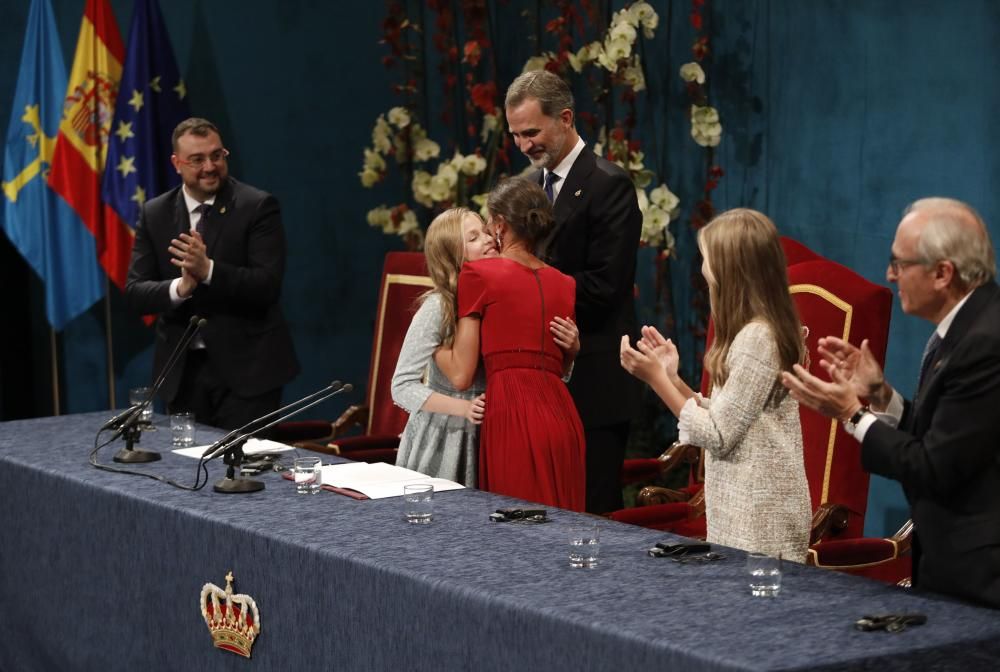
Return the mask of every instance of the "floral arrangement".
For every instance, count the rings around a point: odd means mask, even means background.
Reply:
[[[413,117],[418,106],[416,81],[425,73],[419,50],[420,28],[409,21],[402,3],[392,1],[383,28],[383,41],[391,50],[383,60],[389,67],[402,66],[405,82],[395,87],[408,101],[377,117],[359,178],[363,186],[371,188],[385,180],[393,163],[400,170],[408,197],[395,206],[380,205],[368,212],[368,223],[388,234],[399,235],[415,250],[422,243],[421,215],[430,215],[457,204],[484,209],[486,193],[498,175],[509,166],[510,140],[504,131],[484,5],[480,0],[463,0],[458,3],[468,39],[459,46],[451,2],[444,0],[430,0],[426,3],[436,16],[433,44],[441,59],[438,68],[444,87],[442,122],[454,122],[454,91],[460,82],[465,85],[465,104],[459,109],[465,121],[465,147],[449,148],[450,159]],[[570,0],[556,0],[559,17],[545,24],[544,31],[556,40],[557,50],[542,52],[526,61],[523,71],[546,68],[565,78],[586,73],[595,103],[609,111],[602,122],[596,114],[577,109],[577,117],[598,140],[592,149],[625,169],[633,180],[643,215],[642,243],[661,248],[665,256],[674,253],[674,238],[667,227],[679,214],[680,200],[664,182],[650,189],[656,175],[646,167],[640,141],[634,137],[636,96],[647,87],[637,44],[639,39],[653,40],[660,18],[648,2],[639,0],[614,13],[599,38],[574,49],[573,29],[582,35],[585,17],[598,26],[599,12],[590,2],[580,2],[587,17]],[[722,131],[717,111],[708,106],[704,86],[705,76],[697,62],[682,67],[682,78],[701,87],[699,104],[691,104],[692,137],[702,146],[713,147],[719,143]],[[610,92],[619,92],[619,104],[626,111],[620,119],[610,119]]]
[[[695,142],[706,149],[706,170],[704,191],[702,197],[696,204],[692,212],[692,226],[696,229],[707,223],[714,215],[714,207],[711,200],[711,192],[718,187],[719,180],[723,175],[722,169],[714,163],[714,149],[721,141],[722,127],[717,109],[708,104],[708,91],[705,71],[701,65],[710,54],[710,46],[705,24],[705,16],[707,0],[692,0],[692,10],[689,21],[696,32],[696,38],[692,46],[692,54],[695,60],[681,66],[679,75],[685,83],[690,105],[691,135]]]

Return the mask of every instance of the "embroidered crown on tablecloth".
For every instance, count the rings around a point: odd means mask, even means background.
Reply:
[[[257,605],[253,598],[244,594],[233,594],[232,588],[233,576],[231,571],[226,574],[226,587],[224,591],[213,583],[206,583],[202,588],[200,600],[201,613],[212,636],[215,647],[229,651],[250,658],[251,649],[260,631],[260,619]]]

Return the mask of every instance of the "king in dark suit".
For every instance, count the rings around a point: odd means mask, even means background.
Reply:
[[[635,187],[625,170],[588,150],[574,127],[574,100],[567,83],[548,70],[523,73],[508,88],[505,104],[508,126],[517,146],[538,170],[533,177],[543,187],[553,203],[556,226],[539,251],[541,258],[576,280],[576,309],[581,346],[569,386],[585,429],[587,472],[587,512],[602,513],[622,508],[620,475],[630,422],[639,401],[640,385],[619,366],[619,345],[622,335],[636,335],[634,300],[635,265],[642,223]]]
[[[914,526],[913,583],[917,587],[1000,608],[1000,352],[1000,289],[995,281],[995,253],[984,222],[970,206],[950,199],[928,198],[912,204],[897,228],[886,278],[897,285],[903,312],[924,318],[937,325],[923,356],[915,400],[907,402],[887,383],[865,343],[860,350],[836,338],[821,339],[826,368],[834,382],[826,383],[797,368],[797,377],[785,374],[785,383],[800,401],[845,421],[846,428],[862,443],[862,462],[867,471],[900,481],[910,504]],[[858,398],[867,398],[872,405],[863,405]]]
[[[199,422],[232,429],[279,407],[282,387],[296,375],[299,369],[291,338],[279,304],[286,252],[279,206],[274,197],[228,176],[227,155],[217,128],[205,119],[191,118],[178,125],[173,134],[173,162],[184,184],[142,205],[124,296],[130,309],[142,314],[157,314],[153,378],[157,377],[195,314],[207,322],[166,379],[160,391],[171,412],[192,411]]]

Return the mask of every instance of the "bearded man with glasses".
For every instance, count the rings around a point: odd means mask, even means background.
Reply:
[[[139,314],[157,314],[153,376],[155,380],[195,315],[208,321],[168,375],[160,391],[171,412],[193,411],[197,421],[226,429],[238,427],[279,407],[283,386],[298,374],[299,366],[279,302],[286,255],[286,245],[278,202],[273,196],[229,177],[228,156],[217,127],[205,119],[189,118],[174,129],[172,163],[183,184],[142,205],[125,290],[126,304]]]
[[[922,356],[914,401],[906,401],[887,382],[864,341],[860,349],[834,337],[820,339],[823,364],[832,382],[823,381],[797,365],[794,374],[783,373],[783,382],[798,401],[844,422],[845,429],[861,442],[861,461],[868,471],[900,482],[910,504],[914,524],[913,583],[917,587],[1000,608],[1000,343],[1000,289],[996,282],[995,252],[984,222],[970,206],[952,199],[927,198],[910,205],[896,231],[886,278],[897,285],[902,310],[936,325]]]

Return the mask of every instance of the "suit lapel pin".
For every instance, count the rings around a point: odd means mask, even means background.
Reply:
[[[574,194],[575,197],[580,197],[582,193],[582,189],[578,189]]]
[[[227,209],[226,206],[222,206],[220,210],[219,209],[220,214],[225,214]]]

